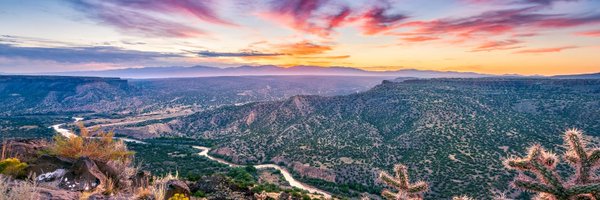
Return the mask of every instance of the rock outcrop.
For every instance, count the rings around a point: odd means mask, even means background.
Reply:
[[[100,185],[107,184],[107,178],[98,168],[94,161],[86,157],[82,157],[76,161],[71,169],[62,177],[60,182],[59,187],[66,190],[75,191],[89,191],[93,190]]]
[[[166,182],[166,193],[165,198],[168,199],[178,194],[184,195],[186,197],[190,197],[191,193],[189,188],[185,182],[178,180],[170,180]]]

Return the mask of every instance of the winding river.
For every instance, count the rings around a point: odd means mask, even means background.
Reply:
[[[255,168],[260,169],[269,168],[273,168],[280,171],[284,177],[287,182],[292,186],[308,191],[311,193],[317,193],[322,195],[327,198],[331,198],[330,194],[324,191],[314,187],[310,186],[299,181],[294,178],[288,170],[277,165],[273,164],[260,164],[258,165],[253,165]],[[237,167],[242,166],[232,163],[228,162],[222,159],[216,158],[207,154],[211,149],[207,147],[197,146],[193,146],[193,148],[201,150],[198,154],[220,163],[225,164],[231,167]]]
[[[71,130],[63,128],[60,127],[66,124],[64,123],[60,123],[62,124],[58,124],[50,126],[50,128],[54,129],[55,131],[68,138],[72,137],[76,137],[78,136],[71,131]],[[114,139],[118,139],[123,141],[126,142],[131,142],[135,143],[146,144],[146,142],[134,139],[122,137],[113,137]],[[85,118],[73,117],[75,123],[83,120]]]
[[[309,185],[303,183],[295,179],[288,170],[277,165],[271,164],[261,164],[257,165],[252,165],[258,169],[272,168],[280,171],[289,185],[308,191],[311,193],[317,193],[322,195],[327,198],[331,198],[331,194],[329,193]],[[211,160],[227,165],[231,167],[237,167],[242,166],[232,163],[228,162],[222,159],[216,158],[209,155],[208,153],[211,149],[207,147],[199,146],[193,146],[193,148],[202,151],[197,154],[203,156]],[[62,135],[66,137],[76,137],[78,136],[71,131],[60,127],[66,124],[63,123],[59,124],[53,125],[50,127]],[[119,137],[115,137],[115,139],[119,139],[128,142],[133,142],[137,143],[146,144],[145,142],[138,140],[127,138]],[[73,117],[74,122],[78,122],[84,119],[83,118]]]

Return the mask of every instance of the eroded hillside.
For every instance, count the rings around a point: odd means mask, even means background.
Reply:
[[[330,97],[310,96],[295,96],[284,101],[253,103],[241,106],[233,106],[195,114],[181,119],[174,129],[191,137],[218,140],[214,153],[238,163],[276,163],[283,164],[325,188],[343,193],[344,188],[336,187],[326,182],[335,181],[338,185],[349,184],[350,188],[365,190],[376,187],[375,176],[377,169],[390,170],[395,163],[408,163],[416,176],[431,183],[431,191],[427,198],[445,198],[466,193],[472,196],[485,197],[496,191],[507,191],[510,173],[503,168],[500,160],[510,155],[519,155],[530,143],[537,142],[558,148],[561,140],[559,134],[567,128],[578,127],[593,133],[600,133],[600,80],[498,79],[435,79],[431,80],[410,80],[398,83],[386,82],[366,92],[351,95]]]

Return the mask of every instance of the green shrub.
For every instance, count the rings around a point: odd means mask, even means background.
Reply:
[[[206,193],[203,191],[200,190],[196,191],[196,192],[192,194],[192,196],[200,198],[205,197],[207,197]]]
[[[28,165],[25,163],[16,158],[6,158],[8,159],[1,160],[0,163],[0,173],[5,175],[14,176],[21,176],[25,174],[24,170]]]

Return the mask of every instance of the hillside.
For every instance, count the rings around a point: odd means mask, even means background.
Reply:
[[[502,167],[501,160],[511,155],[520,155],[529,144],[536,142],[558,150],[561,142],[560,133],[569,128],[578,127],[597,137],[600,129],[600,80],[505,79],[434,79],[429,80],[409,80],[398,83],[387,82],[365,92],[343,96],[326,97],[316,96],[295,96],[283,101],[250,103],[242,106],[232,106],[195,114],[181,119],[182,123],[175,125],[174,129],[191,137],[215,140],[216,144],[212,153],[238,163],[275,163],[286,165],[309,181],[333,192],[344,193],[351,189],[367,191],[376,191],[375,175],[379,169],[390,171],[395,163],[407,163],[414,178],[431,182],[431,192],[427,194],[428,199],[448,198],[454,195],[468,194],[477,197],[489,197],[495,191],[508,191],[508,182],[512,176]]]
[[[277,100],[299,94],[337,95],[353,93],[366,90],[387,77],[337,77],[315,76],[286,76],[242,77],[208,77],[202,78],[129,80],[116,78],[51,76],[0,76],[0,114],[26,114],[86,112],[95,113],[146,112],[165,109],[170,107],[193,106],[202,108],[255,101]]]
[[[99,112],[117,109],[134,105],[138,102],[130,100],[126,101],[122,98],[129,96],[134,92],[126,80],[115,78],[75,77],[47,76],[0,76],[0,114],[10,115],[21,114],[41,113],[64,112]]]

